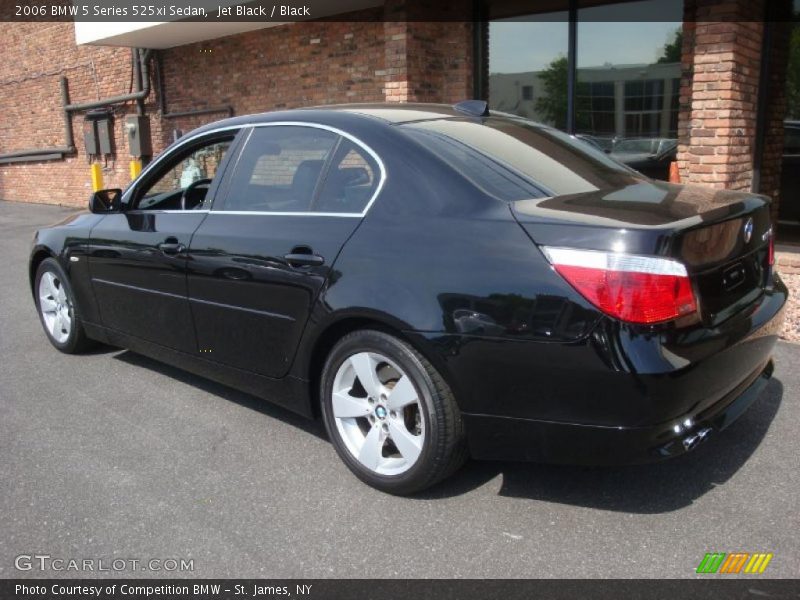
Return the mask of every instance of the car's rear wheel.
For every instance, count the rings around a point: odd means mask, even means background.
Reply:
[[[409,494],[429,487],[449,475],[462,465],[466,457],[462,420],[451,390],[442,377],[428,361],[404,341],[380,331],[360,330],[346,336],[330,351],[321,377],[322,411],[327,431],[338,453],[347,466],[363,481],[376,488],[393,494]]]
[[[43,327],[48,338],[54,347],[65,353],[78,353],[89,348],[93,344],[86,336],[79,319],[74,295],[67,276],[61,267],[55,259],[47,258],[38,267],[34,283],[35,298],[37,310]]]

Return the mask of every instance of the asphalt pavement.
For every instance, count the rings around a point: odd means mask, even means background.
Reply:
[[[511,463],[469,463],[460,473],[424,494],[413,498],[392,497],[367,488],[348,472],[326,439],[323,427],[236,391],[126,351],[106,347],[84,356],[66,356],[52,349],[41,330],[28,286],[27,259],[34,228],[55,222],[75,209],[0,202],[0,565],[0,577],[79,577],[94,573],[14,568],[16,556],[38,555],[67,559],[115,560],[191,559],[192,572],[126,570],[93,575],[152,577],[466,577],[691,577],[706,552],[770,552],[775,555],[762,578],[800,576],[800,451],[798,444],[800,372],[800,346],[781,342],[775,351],[776,374],[759,400],[735,424],[688,455],[656,465],[616,468],[584,468]]]

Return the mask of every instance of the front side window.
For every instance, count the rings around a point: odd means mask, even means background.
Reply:
[[[207,208],[211,199],[206,197],[214,178],[218,175],[221,164],[233,140],[233,136],[222,140],[217,140],[199,145],[195,145],[183,151],[173,160],[169,161],[166,166],[137,193],[136,208],[140,210],[194,210]]]
[[[339,142],[339,136],[329,131],[317,128],[300,126],[268,126],[255,128],[248,139],[236,164],[223,209],[230,211],[250,211],[284,213],[300,213],[312,210],[312,204],[319,191],[319,183]]]

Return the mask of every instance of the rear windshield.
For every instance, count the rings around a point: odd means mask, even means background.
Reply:
[[[480,121],[465,119],[446,119],[409,123],[401,126],[406,132],[461,172],[476,185],[493,196],[506,201],[511,201],[528,198],[577,194],[621,187],[643,179],[641,175],[623,165],[589,143],[554,129],[521,119],[490,117]]]

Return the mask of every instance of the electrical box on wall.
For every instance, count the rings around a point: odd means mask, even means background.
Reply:
[[[114,154],[113,125],[111,119],[102,119],[97,121],[97,134],[99,149],[101,155],[109,155]]]
[[[152,155],[152,150],[150,128],[150,122],[148,117],[133,115],[127,115],[125,119],[125,129],[130,155],[137,158],[148,157]]]
[[[113,134],[113,113],[111,109],[96,109],[87,112],[84,117],[84,125],[83,129],[85,150],[89,156],[100,156],[113,155],[115,152]]]
[[[85,120],[83,126],[83,132],[84,146],[86,154],[90,156],[95,156],[99,155],[99,148],[97,138],[96,122],[94,121]]]

